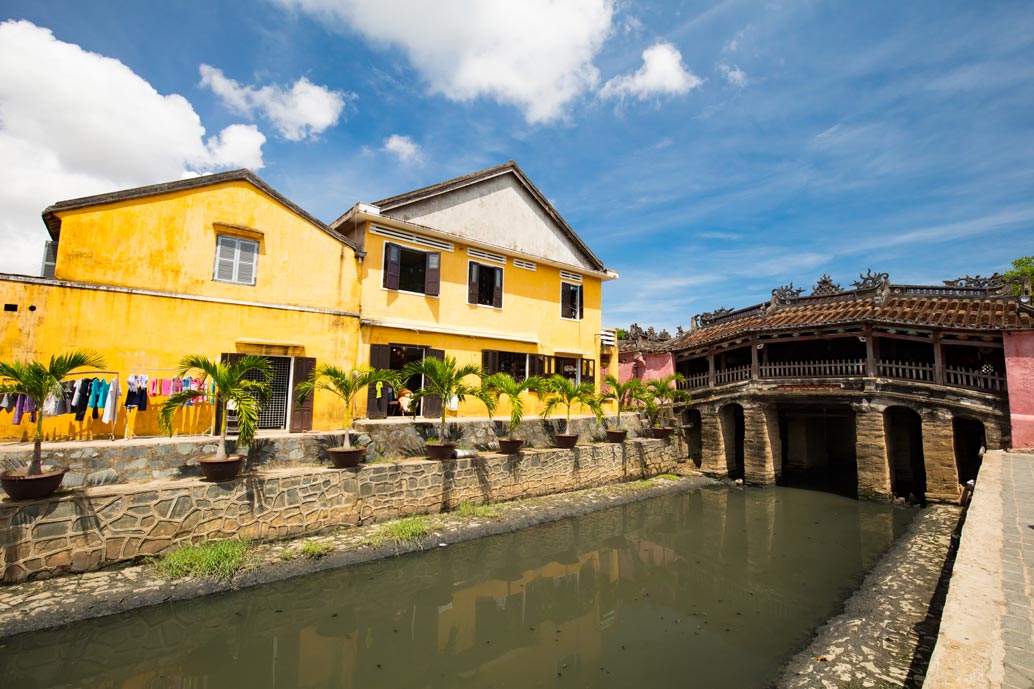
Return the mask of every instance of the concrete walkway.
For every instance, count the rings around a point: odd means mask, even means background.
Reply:
[[[990,452],[984,458],[976,488],[967,516],[942,618],[939,636],[931,661],[924,688],[995,689],[1034,689],[1034,454]]]

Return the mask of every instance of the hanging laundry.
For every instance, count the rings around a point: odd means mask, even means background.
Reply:
[[[36,421],[37,407],[37,403],[32,397],[23,394],[19,394],[15,403],[13,424],[20,425],[22,419],[25,414],[29,414],[31,423]]]
[[[83,391],[82,389],[87,379],[79,379],[74,382],[74,391],[72,401],[72,408],[74,409],[78,407]]]
[[[118,401],[121,395],[118,375],[116,375],[107,386],[106,395],[103,409],[102,422],[108,424],[113,423],[117,417]]]
[[[0,399],[0,409],[6,412],[10,412],[14,409],[15,401],[16,396],[9,393],[3,395]]]
[[[73,409],[75,413],[75,420],[80,422],[84,420],[89,404],[90,393],[94,382],[97,379],[87,378],[79,381],[79,388],[75,396],[73,403]]]

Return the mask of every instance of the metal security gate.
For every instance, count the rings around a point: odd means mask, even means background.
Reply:
[[[286,357],[266,356],[270,363],[273,375],[270,387],[270,394],[266,402],[260,409],[257,429],[283,429],[287,427],[288,411],[290,407],[290,401],[292,358]],[[237,424],[236,413],[231,411],[228,415],[228,429],[231,434],[237,433]],[[246,379],[255,380],[262,380],[262,375],[256,371],[250,371],[244,375]],[[223,354],[223,361],[235,361],[244,355],[235,353]]]

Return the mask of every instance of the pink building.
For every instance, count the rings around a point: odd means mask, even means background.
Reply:
[[[1030,331],[1005,332],[1003,340],[1012,432],[1012,447],[1017,448],[1034,448],[1034,332]]]

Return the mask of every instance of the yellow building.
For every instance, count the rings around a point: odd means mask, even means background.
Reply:
[[[122,408],[130,375],[172,380],[183,354],[201,354],[217,360],[253,352],[271,357],[275,373],[272,398],[261,413],[259,428],[297,431],[341,429],[344,408],[335,396],[320,392],[303,406],[296,403],[294,388],[320,360],[347,368],[362,364],[397,369],[417,357],[445,355],[517,376],[558,374],[597,385],[612,365],[600,352],[613,336],[601,328],[601,285],[614,277],[513,162],[371,204],[357,204],[329,227],[291,202],[246,169],[60,202],[42,213],[52,239],[43,277],[0,274],[0,300],[4,306],[0,345],[1,359],[43,359],[79,347],[102,353],[108,370],[93,375],[108,380],[118,375],[122,389],[117,419],[110,423],[88,411],[80,421],[70,413],[45,419],[47,439],[158,434],[157,409],[167,392],[151,397],[147,411]],[[213,404],[198,404],[177,415],[178,433],[203,433],[214,425]],[[371,419],[399,413],[394,391],[365,399]],[[0,413],[0,439],[29,439],[31,423],[13,424],[13,415]],[[482,403],[468,400],[454,415],[485,416]],[[424,399],[421,414],[440,415],[440,400]],[[537,412],[534,400],[525,413]]]
[[[275,370],[273,393],[260,418],[260,427],[298,430],[340,428],[343,408],[329,394],[301,406],[294,402],[293,385],[306,377],[317,359],[343,364],[354,360],[359,330],[359,289],[355,251],[351,242],[282,196],[247,169],[61,202],[47,208],[43,215],[57,252],[46,278],[0,274],[0,300],[4,305],[0,350],[2,359],[42,359],[76,348],[94,349],[104,356],[109,371],[96,377],[109,380],[118,374],[124,401],[129,375],[146,375],[151,379],[171,379],[183,354],[195,353],[218,359],[251,352],[270,356]],[[156,436],[158,396],[151,398],[147,411],[121,409],[112,424],[88,411],[80,422],[71,414],[45,419],[47,438],[91,438],[130,433]],[[198,404],[177,416],[177,432],[203,432],[213,424],[213,404]],[[12,424],[13,414],[0,414],[0,438],[30,438],[31,423]]]
[[[503,165],[368,204],[358,203],[330,226],[355,243],[360,259],[359,277],[362,283],[362,322],[359,360],[377,367],[399,369],[411,359],[430,356],[454,355],[460,364],[475,363],[490,373],[503,370],[517,377],[558,374],[597,385],[610,369],[610,357],[601,358],[601,345],[610,343],[610,335],[602,330],[601,284],[618,276],[606,268],[512,160]],[[367,401],[370,419],[398,413],[397,403],[383,395]],[[466,416],[485,416],[481,402],[468,400],[455,413]],[[440,400],[424,399],[421,414],[431,417],[440,414]]]

